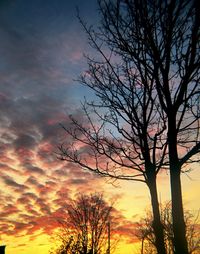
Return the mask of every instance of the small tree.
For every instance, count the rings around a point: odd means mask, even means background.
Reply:
[[[149,210],[145,217],[141,219],[136,230],[136,235],[141,241],[141,254],[151,254],[149,253],[155,254],[157,253],[156,248],[155,239],[155,235],[152,226],[153,219],[152,214]],[[186,225],[186,236],[188,244],[188,249],[190,254],[198,254],[200,251],[200,236],[198,220],[198,214],[196,218],[190,211],[185,211],[184,216],[185,221]],[[161,207],[161,218],[164,229],[165,242],[166,250],[167,254],[172,254],[175,252],[174,245],[174,237],[172,221],[171,202],[167,202],[164,206]]]
[[[58,240],[58,246],[49,252],[51,254],[88,254],[92,253],[90,251],[86,252],[84,252],[83,248],[82,248],[80,236],[76,235],[77,234],[72,234],[72,232],[67,230],[61,229],[57,236]]]
[[[67,218],[61,221],[62,225],[62,229],[59,233],[58,236],[61,241],[61,243],[58,248],[54,253],[63,254],[63,253],[74,254],[105,254],[107,250],[110,253],[110,228],[111,214],[112,206],[109,206],[104,200],[102,194],[94,194],[90,195],[79,195],[77,199],[72,201],[66,206],[67,212]]]

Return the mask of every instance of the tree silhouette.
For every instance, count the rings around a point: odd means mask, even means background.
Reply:
[[[200,42],[199,9],[197,1],[181,0],[172,1],[128,0],[109,1],[103,0],[98,3],[101,19],[100,28],[94,29],[81,22],[88,36],[90,45],[100,54],[94,59],[87,56],[89,70],[79,78],[81,83],[91,89],[96,96],[95,101],[85,101],[83,108],[85,118],[81,121],[72,117],[72,128],[64,128],[72,139],[72,145],[61,144],[60,149],[61,159],[75,163],[100,175],[117,179],[140,181],[146,183],[150,191],[153,214],[153,227],[155,232],[157,252],[161,254],[165,254],[164,237],[162,225],[160,218],[156,184],[156,177],[161,168],[169,169],[171,185],[173,225],[175,253],[188,254],[184,219],[180,176],[185,164],[200,161],[197,155],[200,149],[199,125],[200,109],[199,103],[200,97],[199,75],[200,57],[199,50]]]
[[[79,195],[76,200],[71,201],[66,206],[67,214],[68,214],[67,218],[61,220],[62,228],[61,232],[59,232],[58,237],[61,241],[58,248],[54,251],[52,253],[60,254],[64,253],[73,254],[100,254],[111,253],[110,246],[110,228],[111,214],[112,206],[109,206],[104,200],[102,194],[97,193],[90,195]]]
[[[156,252],[154,231],[152,227],[153,218],[152,217],[152,213],[148,210],[144,218],[142,218],[138,224],[136,231],[136,235],[141,241],[141,254],[151,254],[149,253],[155,254]],[[184,213],[184,215],[186,226],[186,237],[188,242],[188,246],[189,252],[191,254],[199,253],[200,249],[200,233],[198,230],[199,225],[198,222],[198,215],[195,217],[190,211],[186,210]],[[173,254],[175,250],[174,249],[174,237],[172,221],[171,202],[168,202],[161,206],[161,218],[164,229],[165,243],[167,254]]]

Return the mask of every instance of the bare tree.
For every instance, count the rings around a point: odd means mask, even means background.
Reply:
[[[152,226],[153,219],[152,218],[152,213],[148,210],[145,217],[141,219],[136,230],[136,235],[141,241],[141,254],[148,254],[152,253],[156,254],[155,237],[154,232]],[[198,229],[199,226],[198,221],[199,214],[196,216],[188,210],[184,211],[184,215],[186,226],[186,237],[188,242],[188,246],[189,252],[191,254],[199,253],[200,249],[200,233]],[[174,237],[172,221],[171,202],[168,202],[161,206],[161,218],[163,225],[164,229],[165,241],[166,250],[167,254],[172,254],[175,252],[174,247]]]
[[[66,207],[68,216],[65,220],[61,219],[62,229],[58,234],[58,238],[62,241],[56,251],[52,252],[61,254],[63,253],[73,254],[100,254],[111,253],[110,248],[110,241],[111,236],[110,230],[111,214],[112,206],[109,206],[104,200],[102,194],[98,194],[86,195],[79,195],[77,199],[70,202]]]
[[[166,1],[158,0],[154,1],[146,0],[123,0],[111,1],[103,0],[98,2],[102,20],[100,28],[94,29],[81,22],[88,36],[90,45],[100,54],[96,59],[87,57],[89,69],[80,79],[81,83],[92,89],[96,97],[95,101],[86,101],[83,105],[85,119],[81,122],[71,116],[73,127],[65,129],[72,139],[72,145],[64,144],[60,146],[61,159],[73,162],[100,175],[117,179],[140,181],[146,183],[150,192],[154,220],[153,225],[157,250],[159,254],[165,254],[163,227],[160,218],[156,184],[156,177],[161,168],[166,168],[170,170],[174,240],[176,254],[188,254],[183,210],[180,175],[185,164],[200,160],[196,156],[200,149],[199,123],[200,111],[199,100],[200,100],[199,69],[200,63],[199,42],[200,31],[197,1],[185,0]]]
[[[55,247],[49,251],[49,254],[81,254],[82,252],[81,246],[80,243],[80,239],[78,239],[78,237],[70,235],[70,232],[66,233],[66,230],[61,230],[58,234],[57,238],[59,239],[58,242],[57,246],[53,246]]]
[[[92,249],[87,249],[89,250],[84,249],[82,245],[82,241],[80,235],[78,235],[74,233],[71,232],[71,230],[65,229],[63,228],[58,232],[56,237],[58,241],[57,246],[55,246],[55,240],[54,242],[54,248],[50,250],[49,254],[93,254]],[[55,239],[55,235],[54,238]]]

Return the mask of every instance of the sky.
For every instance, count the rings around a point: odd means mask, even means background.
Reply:
[[[76,7],[79,8],[81,16],[90,24],[98,24],[98,16],[96,0],[73,0],[47,0],[0,0],[0,7],[0,158],[0,244],[6,244],[6,253],[26,254],[39,253],[47,254],[54,244],[51,238],[58,226],[57,219],[64,208],[65,203],[79,193],[86,193],[103,192],[107,201],[115,200],[115,207],[120,220],[117,232],[121,239],[115,253],[137,253],[137,241],[133,234],[135,224],[150,204],[150,198],[146,186],[141,183],[125,182],[110,183],[107,179],[103,179],[83,170],[72,164],[59,161],[56,154],[58,145],[62,142],[65,135],[59,123],[67,124],[69,120],[68,115],[73,114],[81,118],[80,103],[84,97],[91,97],[91,92],[74,80],[88,68],[83,53],[93,53],[88,45],[86,36],[76,16]],[[184,205],[194,211],[199,209],[199,192],[200,176],[197,170],[197,165],[193,165],[191,174],[182,176],[183,194]],[[162,201],[170,199],[169,186],[169,175],[165,172],[159,176],[159,196]]]

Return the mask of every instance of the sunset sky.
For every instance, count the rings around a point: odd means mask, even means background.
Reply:
[[[138,246],[134,233],[135,224],[150,205],[150,197],[146,186],[142,183],[126,182],[120,182],[111,183],[106,179],[101,178],[82,170],[74,165],[59,161],[56,155],[58,145],[62,142],[64,133],[59,124],[68,124],[68,114],[74,114],[81,117],[80,104],[85,95],[88,99],[92,93],[75,81],[80,74],[87,69],[86,59],[83,57],[83,53],[95,54],[88,45],[86,36],[76,16],[76,6],[80,11],[80,15],[90,24],[98,24],[98,7],[95,0],[47,0],[1,0],[0,5],[0,159],[0,244],[6,244],[6,254],[29,254],[38,253],[47,254],[53,245],[51,237],[58,225],[57,220],[66,202],[78,193],[86,193],[103,192],[107,201],[115,200],[115,207],[120,221],[117,230],[121,240],[115,254],[136,254]],[[182,177],[184,207],[197,213],[199,206],[200,175],[197,169],[199,165],[194,164],[190,173]],[[159,175],[159,197],[162,202],[170,199],[169,186],[169,174],[164,172]]]

